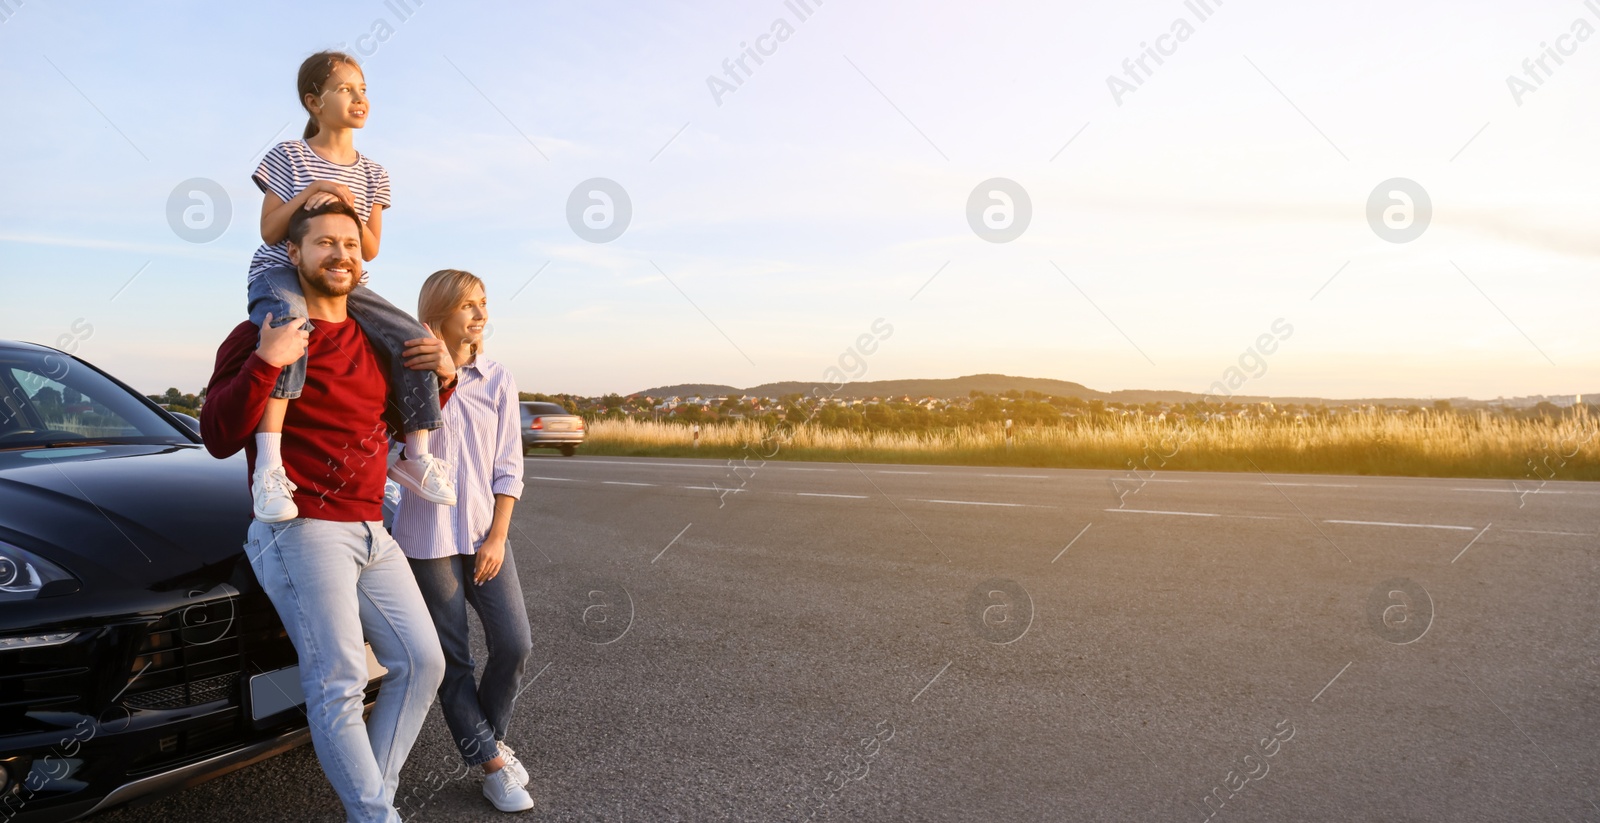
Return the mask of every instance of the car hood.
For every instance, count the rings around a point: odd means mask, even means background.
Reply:
[[[243,457],[217,461],[196,445],[110,445],[93,447],[0,451],[0,537],[66,567],[93,590],[95,578],[109,577],[146,586],[190,575],[203,567],[221,564],[231,566],[241,550],[252,512]]]

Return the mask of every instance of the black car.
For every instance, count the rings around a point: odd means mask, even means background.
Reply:
[[[202,782],[309,741],[294,649],[244,555],[243,543],[251,514],[244,456],[219,461],[205,453],[193,422],[165,411],[137,392],[82,360],[46,347],[0,341],[0,821],[65,821]],[[369,653],[368,707],[375,697],[381,672]]]

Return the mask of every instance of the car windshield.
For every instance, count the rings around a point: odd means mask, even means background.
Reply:
[[[564,415],[569,413],[564,408],[554,403],[542,402],[531,402],[524,405],[526,409],[530,414],[539,415]]]
[[[0,450],[94,444],[193,444],[193,440],[145,403],[142,399],[82,362],[59,352],[10,349],[0,349]]]

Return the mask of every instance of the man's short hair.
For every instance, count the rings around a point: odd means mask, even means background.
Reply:
[[[355,223],[359,232],[362,226],[362,221],[359,215],[352,207],[341,200],[334,201],[311,209],[303,208],[295,210],[288,225],[287,241],[298,246],[303,242],[309,221],[318,216],[334,214],[348,215]]]

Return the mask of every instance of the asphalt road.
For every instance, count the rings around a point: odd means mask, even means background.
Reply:
[[[1552,482],[1538,488],[1493,481],[1157,472],[1140,477],[1107,472],[760,462],[735,471],[719,461],[531,457],[512,535],[537,647],[510,741],[524,755],[538,806],[520,819],[612,821],[799,821],[809,817],[875,821],[1074,820],[1600,821],[1600,485]],[[309,746],[105,821],[343,819]],[[403,773],[402,791],[423,787],[409,820],[500,820],[459,768],[436,706]]]

